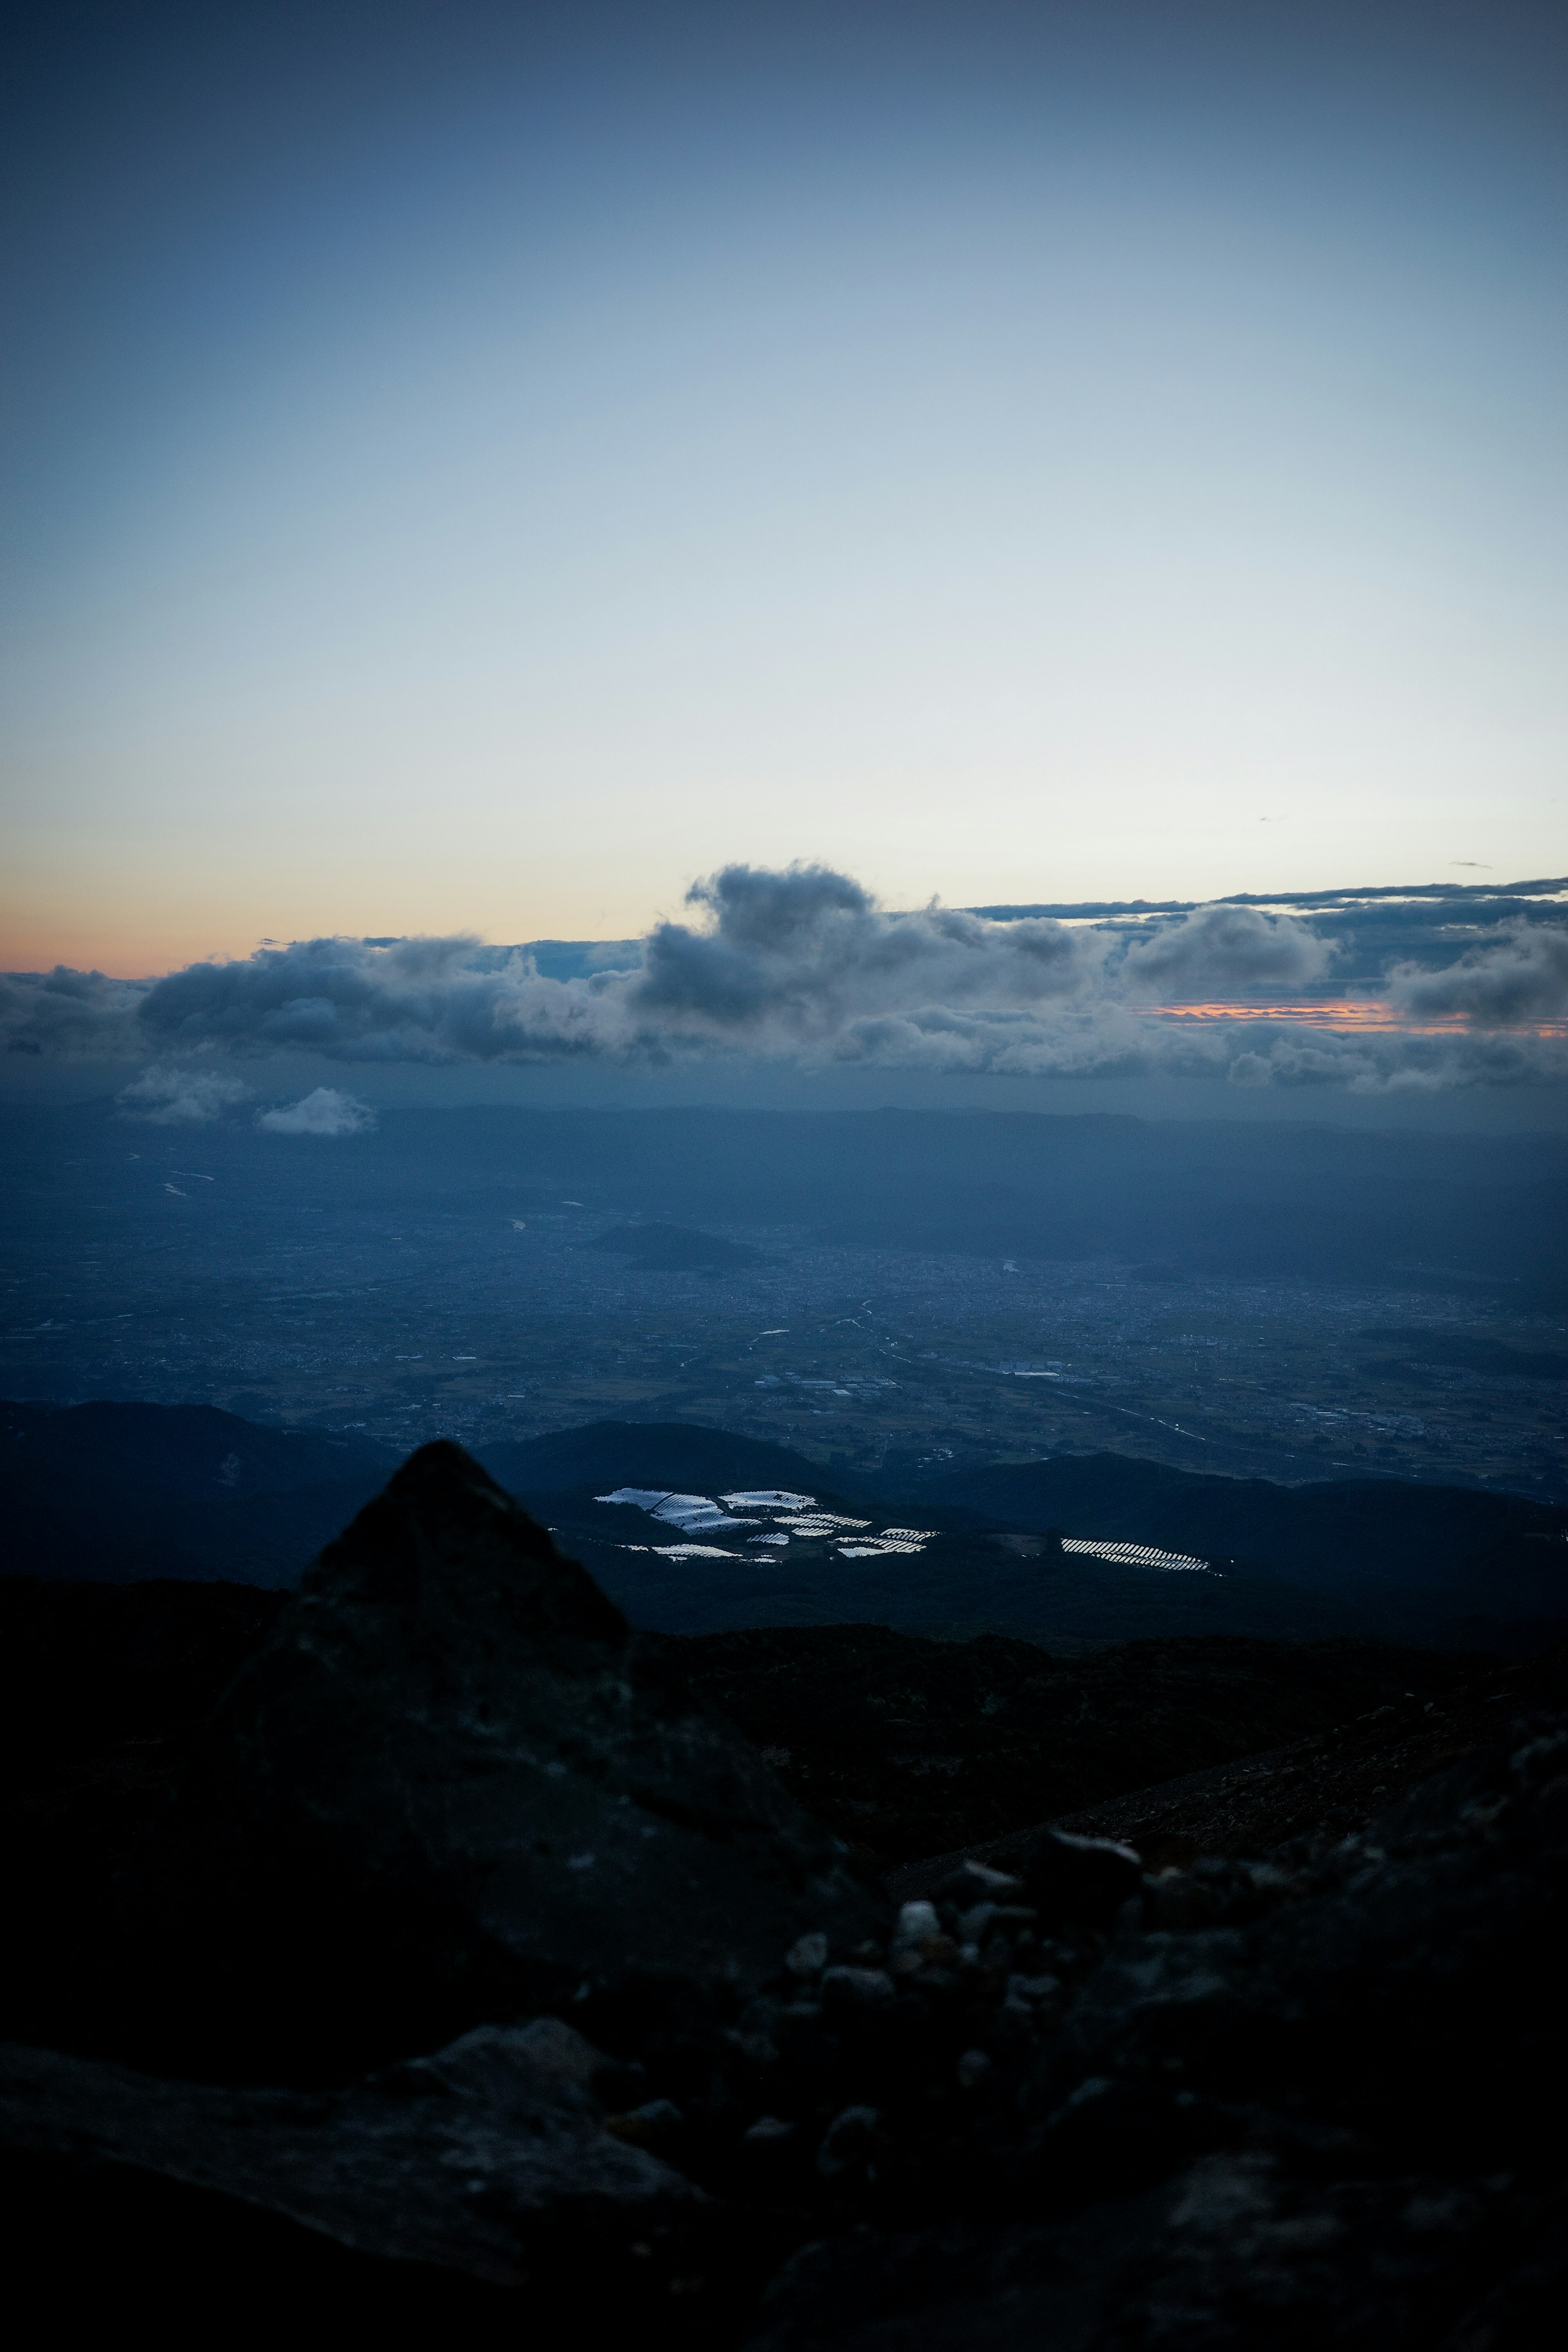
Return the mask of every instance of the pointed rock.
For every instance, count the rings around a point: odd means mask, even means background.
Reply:
[[[804,1814],[739,1734],[694,1710],[663,1668],[644,1668],[626,1622],[581,1567],[458,1447],[442,1442],[419,1450],[309,1571],[273,1633],[230,1687],[125,1892],[143,2000],[179,2063],[301,2080],[431,2044],[481,2020],[631,1996],[685,2003],[748,1993],[810,1929],[852,1942],[877,1923],[882,1901],[851,1874],[841,1845]]]

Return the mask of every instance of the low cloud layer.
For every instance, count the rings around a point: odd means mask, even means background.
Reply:
[[[253,1091],[243,1082],[203,1067],[175,1066],[152,1068],[122,1089],[117,1100],[123,1116],[149,1124],[178,1126],[213,1125]]]
[[[13,1052],[157,1061],[121,1097],[127,1109],[167,1122],[218,1115],[216,1062],[304,1050],[342,1063],[557,1062],[578,1057],[668,1063],[738,1054],[794,1063],[1028,1076],[1181,1074],[1226,1076],[1237,1085],[1331,1085],[1363,1091],[1504,1084],[1568,1076],[1568,1041],[1531,1028],[1568,1013],[1568,929],[1558,898],[1506,915],[1463,894],[1419,904],[1424,964],[1409,960],[1416,933],[1378,893],[1377,937],[1405,948],[1373,984],[1391,1006],[1391,1027],[1343,1029],[1269,1016],[1266,1001],[1332,987],[1348,961],[1364,961],[1365,911],[1340,893],[1321,911],[1237,902],[1159,910],[1085,910],[1101,920],[1022,910],[1011,920],[934,906],[905,914],[882,909],[853,878],[814,866],[773,872],[736,865],[693,887],[690,921],[660,923],[610,967],[547,976],[526,948],[488,947],[470,938],[306,940],[133,983],[62,970],[0,981],[0,1025]],[[259,1121],[276,1133],[347,1135],[371,1117],[353,1097],[325,1087]],[[1234,1019],[1170,1018],[1167,1007],[1229,1006]]]

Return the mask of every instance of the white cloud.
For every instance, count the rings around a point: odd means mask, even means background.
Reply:
[[[297,1102],[258,1114],[257,1124],[265,1130],[279,1134],[336,1139],[366,1131],[375,1126],[377,1117],[371,1106],[342,1091],[325,1087],[317,1088]]]

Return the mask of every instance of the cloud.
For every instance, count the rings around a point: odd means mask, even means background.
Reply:
[[[340,1090],[321,1087],[297,1102],[258,1114],[257,1125],[267,1131],[287,1135],[336,1138],[365,1132],[376,1126],[376,1116],[371,1106]]]
[[[552,942],[531,949],[486,945],[468,936],[267,943],[245,960],[199,962],[153,982],[118,982],[95,974],[13,975],[0,989],[0,1029],[19,1051],[154,1058],[163,1073],[301,1049],[339,1064],[605,1061],[675,1064],[744,1055],[794,1063],[1026,1076],[1207,1075],[1244,1085],[1347,1087],[1358,1091],[1517,1083],[1564,1075],[1563,1040],[1481,1034],[1561,1013],[1568,993],[1568,940],[1558,898],[1521,913],[1520,900],[1426,893],[1405,929],[1405,907],[1379,897],[1373,932],[1344,893],[1327,893],[1317,910],[1231,901],[1199,907],[989,916],[940,907],[889,912],[850,877],[811,864],[774,871],[734,864],[693,886],[685,919],[663,921],[606,959]],[[1361,992],[1384,993],[1375,971],[1392,961],[1399,1026],[1373,1035],[1246,1017],[1258,993],[1308,990],[1341,969],[1351,956]],[[328,1087],[261,1120],[283,1133],[351,1133],[364,1107]],[[1229,1003],[1235,1019],[1173,1020],[1155,1008],[1183,1002]],[[1460,1014],[1469,1029],[1424,1037],[1417,1024],[1435,1012]],[[180,1092],[146,1098],[160,1117]]]
[[[1535,923],[1518,919],[1499,927],[1489,939],[1472,947],[1451,964],[1435,971],[1406,962],[1395,966],[1389,975],[1391,1001],[1403,1016],[1414,1020],[1458,1016],[1479,1029],[1568,1017],[1568,925]]]
[[[252,1089],[240,1081],[205,1068],[164,1066],[153,1068],[121,1090],[117,1099],[123,1116],[152,1124],[193,1126],[214,1124],[226,1109],[248,1097]]]
[[[87,1055],[110,1059],[137,1059],[145,1052],[145,1040],[138,1029],[136,1012],[151,983],[111,980],[97,971],[84,972],[58,965],[50,973],[0,973],[0,1033],[10,1054],[59,1057]]]
[[[1126,984],[1168,998],[1211,991],[1217,995],[1259,988],[1297,989],[1321,978],[1334,957],[1335,942],[1316,933],[1300,918],[1288,914],[1268,914],[1250,907],[1220,904],[1202,907],[1143,938],[1135,938],[1127,950],[1121,968]]]
[[[137,1010],[143,1036],[163,1050],[220,1045],[243,1054],[303,1049],[356,1062],[547,1059],[624,1050],[635,1042],[620,1014],[616,991],[626,975],[611,972],[565,982],[543,978],[526,950],[487,948],[468,936],[378,942],[327,938],[258,950],[243,961],[195,963],[153,984]]]
[[[666,921],[648,935],[641,971],[626,984],[628,1014],[670,1034],[742,1040],[760,1050],[835,1050],[841,1034],[855,1024],[981,1005],[1003,1012],[1065,1002],[1094,984],[1103,970],[1109,942],[1097,932],[1044,917],[1001,923],[968,913],[932,908],[908,914],[888,914],[853,880],[820,866],[796,866],[779,873],[734,865],[694,887],[688,898],[710,919],[703,929]]]
[[[1259,1023],[1253,1033],[1231,1036],[1225,1074],[1230,1083],[1242,1087],[1337,1087],[1357,1095],[1430,1095],[1479,1087],[1568,1080],[1568,1040],[1530,1035],[1501,1036],[1457,1033],[1429,1036],[1397,1033],[1348,1034]]]

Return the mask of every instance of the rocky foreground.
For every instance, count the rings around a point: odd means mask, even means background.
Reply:
[[[91,1930],[77,1926],[68,1957],[70,2031],[0,2052],[0,2124],[15,2278],[67,2318],[228,2333],[310,2313],[363,2325],[440,2324],[466,2340],[572,2341],[606,2328],[681,2344],[936,2352],[969,2347],[1366,2347],[1502,2352],[1556,2341],[1568,2273],[1568,2163],[1562,2147],[1568,1744],[1560,1668],[1535,1675],[1535,1710],[1349,1835],[1171,1865],[1113,1840],[1032,1831],[991,1855],[905,1867],[897,1905],[805,1813],[738,1733],[699,1711],[678,1674],[475,1464],[437,1445],[418,1454],[321,1559],[227,1693]]]

